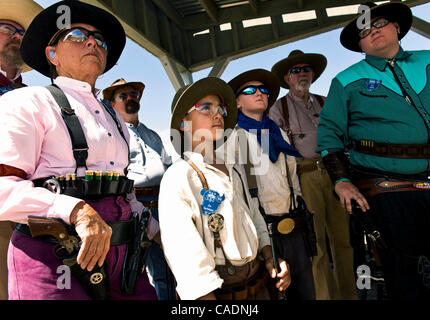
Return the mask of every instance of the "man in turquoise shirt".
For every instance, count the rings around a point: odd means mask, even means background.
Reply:
[[[408,299],[429,298],[430,258],[430,170],[430,82],[430,51],[404,51],[398,42],[409,31],[412,21],[412,13],[408,6],[400,3],[391,3],[379,5],[368,3],[370,7],[369,23],[361,28],[357,17],[344,28],[341,34],[341,44],[349,50],[366,53],[365,59],[341,72],[333,79],[327,99],[320,116],[320,123],[318,127],[317,148],[335,185],[335,190],[343,206],[352,213],[351,199],[356,201],[363,211],[369,211],[369,215],[390,249],[380,251],[389,297],[395,299]]]

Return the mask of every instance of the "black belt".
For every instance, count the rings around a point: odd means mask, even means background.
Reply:
[[[281,216],[266,215],[265,217],[266,223],[273,223],[273,228],[274,234],[283,235],[291,233],[294,230],[304,229],[307,225],[306,218],[301,216],[293,216],[290,214],[285,214]]]
[[[354,150],[358,152],[377,156],[394,158],[411,159],[430,159],[430,144],[396,144],[377,142],[369,140],[361,140],[357,141],[355,139],[352,143]]]
[[[110,245],[113,246],[129,243],[133,238],[133,219],[123,221],[114,221],[106,222],[112,229],[112,235],[110,241]],[[25,224],[17,223],[15,229],[18,232],[25,236],[32,238],[32,236],[29,227]],[[34,238],[42,241],[54,243],[58,244],[58,241],[54,237],[50,236],[39,236]],[[74,227],[67,224],[66,228],[70,236],[71,235],[77,235]]]

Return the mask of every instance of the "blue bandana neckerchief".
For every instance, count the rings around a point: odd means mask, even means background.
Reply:
[[[257,130],[257,140],[261,147],[261,138],[262,134],[269,134],[269,150],[266,148],[262,148],[264,153],[269,154],[269,158],[274,164],[278,159],[280,152],[282,152],[287,155],[298,157],[302,157],[300,153],[286,141],[284,139],[281,133],[279,126],[272,120],[265,115],[263,115],[262,121],[258,121],[252,118],[248,117],[241,112],[238,112],[238,120],[237,124],[242,128],[248,131],[252,129]]]

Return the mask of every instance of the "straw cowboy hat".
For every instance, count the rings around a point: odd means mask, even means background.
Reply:
[[[312,83],[316,81],[320,76],[326,67],[327,63],[327,60],[324,55],[320,54],[312,53],[304,53],[300,50],[293,50],[288,57],[278,62],[273,66],[271,70],[276,76],[279,80],[282,87],[288,89],[289,89],[289,85],[285,82],[284,77],[292,67],[298,64],[307,64],[313,67],[314,75]]]
[[[0,20],[10,20],[15,22],[22,26],[26,30],[35,16],[43,10],[43,7],[31,0],[0,0]],[[21,68],[22,72],[30,71],[32,69],[27,65],[23,65]]]
[[[74,0],[65,0],[54,4],[40,12],[31,23],[23,37],[21,45],[21,54],[25,62],[34,69],[46,76],[50,78],[50,65],[45,55],[45,49],[52,38],[59,30],[57,26],[58,19],[64,15],[64,11],[60,7],[57,14],[57,8],[61,6],[67,6],[70,10],[71,15],[70,20],[70,24],[79,23],[84,23],[92,26],[96,28],[103,34],[108,48],[106,65],[104,73],[111,69],[117,62],[122,52],[126,42],[126,38],[124,30],[120,22],[110,13],[98,7]]]
[[[370,9],[371,19],[378,17],[383,17],[392,22],[397,22],[400,27],[400,32],[398,36],[399,40],[403,38],[409,30],[412,24],[412,13],[409,7],[402,3],[393,3],[393,2],[377,5],[372,2],[365,3]],[[345,26],[340,35],[340,43],[346,48],[352,51],[360,52],[362,51],[359,45],[360,38],[359,37],[359,30],[357,26],[357,19],[363,14],[359,14]]]
[[[114,92],[119,89],[125,87],[130,86],[132,87],[139,92],[141,98],[145,85],[141,82],[128,82],[121,78],[112,83],[109,87],[105,88],[102,93],[102,98],[108,101],[111,101],[113,97]]]
[[[226,82],[219,78],[215,77],[207,77],[179,89],[174,96],[171,107],[172,114],[170,126],[171,130],[180,130],[180,125],[184,117],[191,107],[196,104],[197,101],[209,95],[217,95],[220,99],[227,109],[227,116],[224,120],[224,129],[232,129],[235,127],[237,120],[237,109],[236,98],[232,89]],[[174,143],[174,147],[177,153],[181,154],[180,146],[179,146]]]
[[[269,91],[268,102],[268,109],[273,105],[279,95],[280,87],[279,81],[273,73],[267,70],[263,69],[253,69],[240,74],[231,80],[230,79],[229,84],[232,88],[236,95],[240,89],[242,89],[243,85],[248,82],[253,81],[259,81],[266,85]]]

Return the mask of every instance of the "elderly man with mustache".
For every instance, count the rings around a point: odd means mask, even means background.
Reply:
[[[326,67],[327,61],[323,54],[305,53],[299,50],[294,50],[284,59],[275,64],[272,68],[272,72],[278,77],[282,87],[289,89],[289,93],[283,97],[277,100],[269,112],[269,117],[287,132],[293,146],[299,151],[303,158],[297,158],[297,170],[303,197],[310,211],[315,212],[314,219],[314,224],[317,241],[317,256],[312,257],[312,265],[317,300],[340,299],[357,299],[355,284],[353,261],[353,250],[350,244],[348,217],[345,210],[335,198],[332,191],[333,185],[327,172],[323,167],[320,155],[315,152],[316,148],[317,128],[319,121],[319,114],[326,98],[309,92],[310,86],[322,73]],[[330,267],[329,251],[331,252],[334,270]]]

